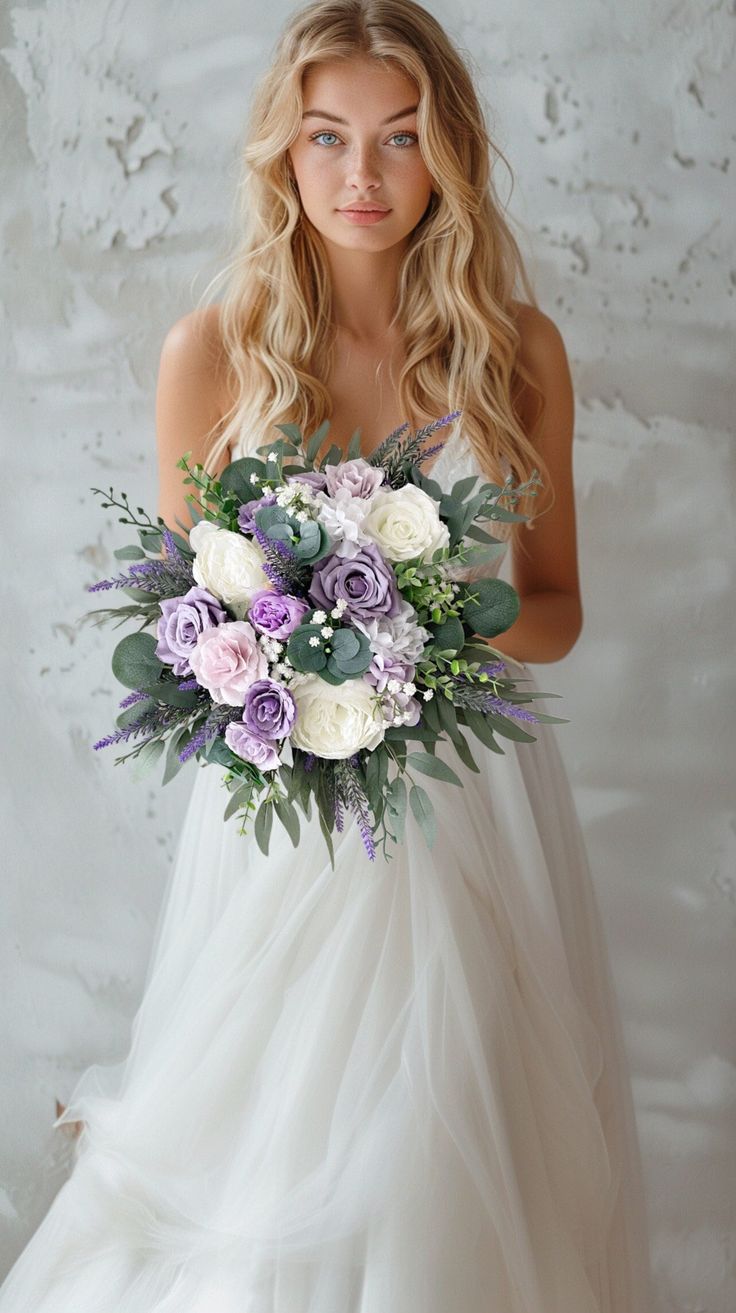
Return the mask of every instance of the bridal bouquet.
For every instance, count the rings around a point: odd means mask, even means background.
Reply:
[[[504,658],[484,641],[511,627],[521,600],[511,585],[491,576],[466,583],[462,574],[505,550],[483,524],[527,518],[510,508],[539,478],[514,488],[463,477],[446,493],[420,466],[444,444],[420,450],[423,440],[462,413],[456,411],[408,437],[403,424],[367,460],[360,456],[360,429],[353,435],[346,454],[334,444],[318,463],[329,420],[305,441],[297,425],[278,425],[285,437],[258,449],[259,456],[235,459],[216,481],[185,455],[177,463],[198,491],[187,495],[192,523],[187,538],[115,498],[111,487],[103,506],[124,509],[121,522],[136,525],[139,543],[115,551],[128,570],[90,586],[90,592],[121,588],[130,600],[126,605],[89,612],[106,620],[139,621],[138,630],[120,639],[112,655],[112,672],[127,689],[115,732],[94,744],[96,748],[139,740],[131,752],[139,778],[165,754],[164,783],[190,758],[224,767],[229,799],[223,816],[238,815],[242,834],[251,818],[258,846],[267,854],[274,813],[297,845],[299,837],[299,810],[310,820],[313,801],[333,864],[333,831],[342,832],[346,811],[356,819],[368,857],[402,839],[408,806],[431,848],[436,833],[431,796],[416,779],[417,774],[460,787],[460,776],[436,752],[437,743],[449,741],[467,768],[478,771],[464,729],[493,751],[504,752],[496,737],[535,741],[517,722],[563,721],[527,709],[530,699],[558,695],[518,689]]]

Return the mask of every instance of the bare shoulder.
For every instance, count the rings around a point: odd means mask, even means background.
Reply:
[[[554,320],[538,307],[522,302],[511,302],[520,339],[517,354],[517,366],[521,383],[518,400],[518,412],[528,431],[536,429],[535,438],[548,443],[552,434],[570,433],[574,404],[573,385],[566,348],[562,335]],[[539,426],[543,411],[554,413],[558,421],[552,426]]]
[[[206,389],[210,400],[219,402],[222,395],[224,355],[220,326],[220,305],[215,304],[192,310],[174,322],[166,333],[161,349],[161,369],[179,384],[186,384],[189,379],[198,386]]]
[[[520,337],[518,352],[518,358],[533,373],[539,371],[544,372],[544,363],[550,356],[559,363],[561,357],[566,357],[565,347],[561,332],[553,319],[538,307],[522,302],[512,301],[511,305]]]

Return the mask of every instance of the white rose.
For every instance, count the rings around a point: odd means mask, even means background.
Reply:
[[[196,554],[191,568],[197,583],[209,591],[233,611],[238,619],[245,619],[252,597],[256,591],[273,586],[262,568],[265,557],[258,544],[239,533],[220,528],[208,520],[200,520],[189,532],[189,541]]]
[[[372,750],[382,741],[387,727],[378,702],[374,701],[375,689],[361,679],[346,681],[338,685],[329,684],[316,674],[307,675],[296,685],[290,683],[290,690],[297,707],[297,716],[290,738],[292,745],[323,758],[340,759],[349,757],[363,748]]]
[[[449,545],[449,530],[440,518],[437,503],[420,488],[412,484],[407,484],[398,489],[380,489],[374,494],[369,512],[362,524],[363,533],[368,534],[386,558],[395,562],[415,558],[429,560],[436,549]]]

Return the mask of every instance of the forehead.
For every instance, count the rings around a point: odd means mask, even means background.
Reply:
[[[348,59],[335,59],[313,65],[306,70],[302,83],[304,107],[317,106],[341,115],[348,110],[383,108],[395,109],[418,102],[418,89],[414,81],[400,68],[371,57],[356,56]]]

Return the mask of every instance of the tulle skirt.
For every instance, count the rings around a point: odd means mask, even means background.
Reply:
[[[304,823],[299,847],[274,823],[268,858],[222,814],[227,800],[220,767],[199,765],[161,910],[143,996],[124,1063],[85,1070],[57,1124],[84,1119],[71,1174],[0,1289],[0,1313],[650,1313],[648,1248],[638,1142],[616,998],[581,832],[553,726],[538,726],[536,744],[503,741],[503,757],[474,744],[479,774],[463,767],[449,747],[437,749],[462,777],[464,789],[420,777],[435,804],[439,832],[431,854],[410,815],[405,844],[371,863],[351,820],[339,836],[332,870],[316,817]]]

